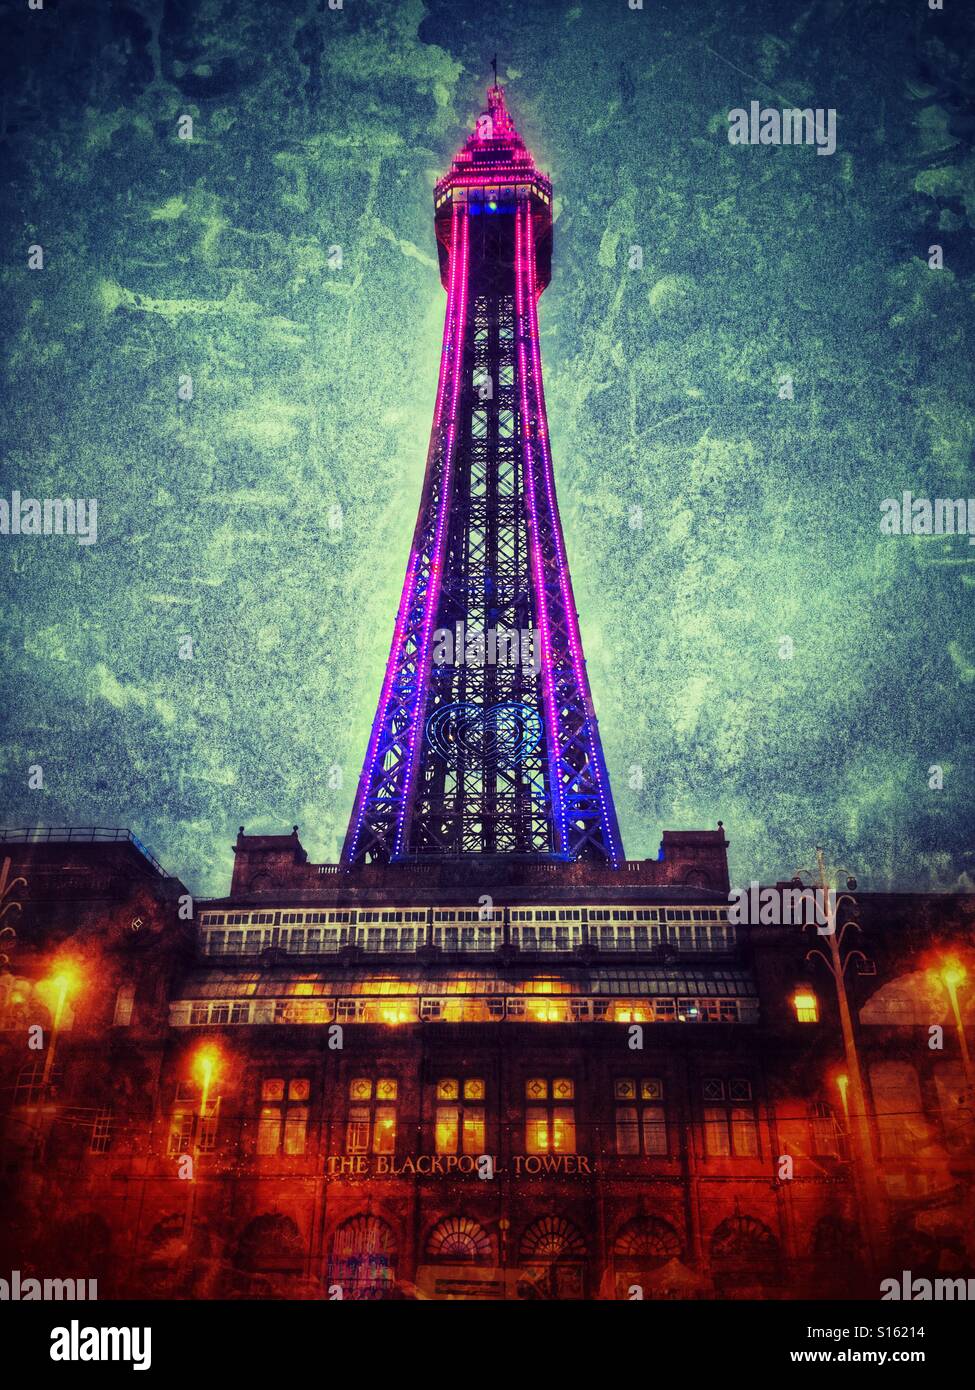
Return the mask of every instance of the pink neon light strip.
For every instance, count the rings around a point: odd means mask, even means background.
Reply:
[[[416,659],[418,676],[408,754],[407,769],[401,794],[394,854],[400,852],[406,827],[406,818],[417,765],[418,736],[424,719],[428,687],[428,660],[432,628],[440,596],[443,563],[452,493],[452,478],[458,406],[463,369],[464,334],[466,323],[468,279],[468,243],[469,225],[466,209],[454,208],[451,247],[451,280],[453,284],[458,262],[462,268],[453,338],[452,365],[453,374],[449,425],[444,448],[444,461],[433,557],[425,602],[424,620]],[[456,236],[458,216],[462,232],[460,253]]]
[[[377,712],[364,765],[364,772],[357,796],[358,803],[354,834],[349,847],[348,858],[354,857],[366,808],[377,770],[374,765],[379,742],[385,727],[393,684],[400,664],[404,630],[413,601],[419,561],[416,536],[410,556]],[[435,448],[439,436],[448,366],[448,349],[456,313],[456,281],[454,261],[453,256],[443,334],[440,368],[430,451]],[[456,237],[459,209],[453,209],[452,246],[456,244]]]
[[[549,752],[549,780],[559,852],[567,853],[568,837],[562,793],[560,769],[559,727],[552,678],[551,634],[542,560],[533,466],[533,454],[530,440],[525,349],[525,336],[531,331],[525,308],[526,288],[530,290],[527,266],[523,283],[523,225],[526,215],[530,220],[530,213],[518,206],[515,216],[515,278],[519,367],[523,445],[523,480],[528,506],[532,561],[538,605],[538,615],[541,640],[541,663],[543,690],[547,719],[546,741]]]
[[[594,715],[583,655],[560,518],[554,492],[554,476],[549,445],[547,419],[540,359],[537,311],[538,294],[531,293],[529,297],[530,328],[533,356],[534,381],[538,410],[538,430],[548,503],[556,543],[560,585],[567,623],[574,672],[578,687],[586,701],[587,727],[590,764],[594,772],[602,810],[602,822],[613,865],[619,863],[621,852],[612,827],[603,781],[603,775],[593,727]],[[530,210],[527,215],[527,274],[534,271],[533,231]]]

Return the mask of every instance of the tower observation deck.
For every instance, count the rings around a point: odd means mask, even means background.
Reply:
[[[516,860],[621,864],[623,852],[586,669],[556,496],[541,369],[537,304],[551,277],[553,192],[512,123],[502,86],[494,85],[476,127],[435,189],[435,224],[446,311],[436,404],[418,515],[388,662],[342,855],[343,866],[488,856]]]

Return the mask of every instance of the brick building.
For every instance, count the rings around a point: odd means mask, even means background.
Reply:
[[[805,960],[817,928],[730,923],[724,831],[664,834],[661,859],[607,869],[485,861],[473,889],[469,865],[311,866],[297,836],[238,836],[232,892],[224,899],[196,903],[126,831],[5,832],[0,844],[9,959],[0,980],[0,1044],[8,1205],[6,1266],[46,1276],[98,1278],[101,1296],[474,1297],[624,1297],[636,1284],[647,1298],[875,1294],[877,1274],[972,1267],[972,1125],[959,1032],[939,969],[969,956],[975,897],[856,893],[859,956],[848,973],[883,1198],[883,1232],[871,1273],[848,1116],[836,1078],[845,1068],[833,984],[821,962]],[[967,979],[954,989],[964,1023]]]

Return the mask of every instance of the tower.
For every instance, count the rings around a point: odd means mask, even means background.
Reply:
[[[489,88],[487,110],[435,189],[435,224],[446,311],[436,404],[418,515],[387,667],[342,855],[343,866],[473,855],[618,864],[624,857],[584,660],[555,489],[541,370],[537,302],[550,280],[552,248],[552,192],[510,119],[502,86]]]

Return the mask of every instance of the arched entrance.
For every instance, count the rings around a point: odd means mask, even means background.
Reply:
[[[397,1251],[394,1233],[387,1223],[375,1216],[359,1215],[348,1220],[338,1227],[333,1237],[327,1269],[327,1285],[341,1287],[343,1299],[382,1299],[392,1295],[396,1282]]]
[[[97,1297],[104,1298],[110,1295],[112,1271],[112,1242],[109,1228],[103,1217],[92,1213],[85,1213],[72,1218],[53,1228],[47,1238],[49,1268],[65,1272],[65,1276],[97,1281]]]
[[[170,1213],[155,1223],[146,1236],[142,1253],[141,1280],[143,1297],[172,1298],[177,1296],[177,1290],[182,1289],[183,1296],[193,1289],[198,1280],[206,1283],[217,1266],[212,1253],[214,1244],[206,1224],[197,1221],[189,1234],[186,1229],[186,1211]]]
[[[576,1226],[564,1217],[550,1215],[538,1219],[527,1228],[522,1237],[519,1254],[521,1273],[518,1286],[519,1297],[541,1299],[581,1299],[586,1297],[586,1265],[587,1251],[584,1238]]]
[[[278,1212],[261,1214],[251,1220],[241,1233],[234,1256],[235,1283],[241,1290],[267,1297],[291,1297],[303,1271],[305,1252],[299,1230],[292,1219]]]
[[[712,1271],[717,1292],[722,1297],[755,1297],[778,1285],[781,1279],[781,1263],[779,1245],[772,1233],[762,1222],[750,1216],[737,1215],[724,1220],[713,1232],[710,1248]]]
[[[418,1268],[417,1284],[422,1294],[432,1298],[451,1299],[487,1299],[504,1297],[503,1275],[497,1267],[494,1239],[476,1219],[462,1215],[448,1215],[437,1222],[428,1235],[425,1247],[425,1263]]]
[[[637,1285],[643,1288],[645,1298],[653,1296],[648,1280],[651,1275],[672,1261],[679,1261],[682,1256],[682,1243],[674,1227],[664,1220],[653,1216],[642,1216],[630,1220],[619,1231],[613,1244],[614,1291],[617,1298],[627,1299],[630,1286]]]

